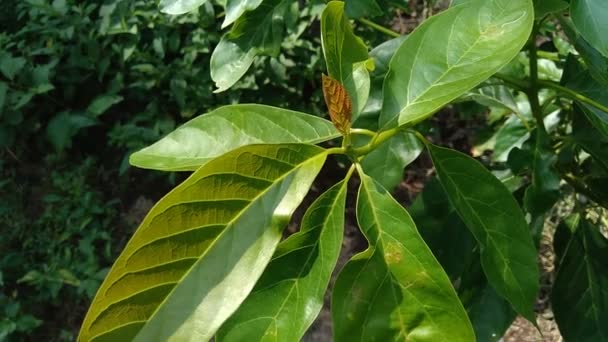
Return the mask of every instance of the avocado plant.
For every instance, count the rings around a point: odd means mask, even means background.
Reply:
[[[114,264],[90,306],[78,338],[85,341],[299,341],[319,314],[342,246],[347,185],[354,176],[360,179],[355,208],[358,225],[369,247],[349,260],[339,272],[330,298],[334,341],[497,341],[518,314],[536,325],[534,307],[539,290],[538,243],[555,205],[569,199],[573,206],[554,234],[558,269],[551,302],[562,334],[568,341],[608,341],[608,243],[600,230],[601,220],[590,216],[608,204],[608,6],[604,0],[457,0],[447,9],[427,19],[406,38],[365,18],[391,7],[380,0],[353,0],[328,2],[320,16],[322,46],[328,75],[319,75],[331,121],[309,114],[258,104],[238,104],[221,107],[191,120],[158,142],[130,156],[131,165],[149,169],[194,172],[153,206]],[[228,89],[243,76],[257,55],[274,55],[280,49],[285,8],[298,4],[291,0],[226,0],[224,27],[232,25],[212,54],[211,75],[221,92]],[[492,171],[470,155],[433,144],[418,125],[449,104],[472,100],[489,108],[490,124],[497,129],[490,142]],[[282,241],[283,231],[331,154],[349,161],[344,178],[321,195],[308,207],[297,232]],[[425,150],[430,156],[437,174],[407,210],[389,192],[401,180],[403,169]],[[354,33],[351,18],[395,36],[372,50]],[[206,0],[160,0],[161,9],[172,15],[194,10]]]

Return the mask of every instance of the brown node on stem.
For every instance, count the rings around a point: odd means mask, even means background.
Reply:
[[[322,73],[322,84],[323,92],[326,104],[327,105],[330,117],[334,125],[341,133],[346,134],[350,129],[352,117],[352,102],[344,86],[337,80]]]

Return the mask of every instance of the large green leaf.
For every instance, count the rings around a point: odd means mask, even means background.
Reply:
[[[604,55],[608,57],[608,21],[605,19],[608,18],[608,3],[604,0],[572,0],[570,6],[570,12],[572,20],[578,32],[596,49]]]
[[[576,30],[572,21],[565,17],[558,17],[560,23],[564,32],[572,44],[585,62],[585,64],[589,67],[591,76],[605,86],[608,85],[608,57],[603,55],[586,41]]]
[[[360,171],[361,181],[357,204],[357,218],[362,231],[369,242],[368,249],[352,258],[342,270],[335,284],[332,302],[332,312],[334,327],[334,340],[339,341],[392,341],[396,340],[429,341],[475,341],[474,333],[466,314],[447,276],[419,234],[414,223],[408,214],[381,185]]]
[[[361,164],[365,172],[380,183],[385,188],[392,189],[400,183],[403,178],[403,172],[404,168],[416,159],[421,153],[424,147],[414,135],[410,133],[399,133],[379,146],[373,151],[365,156]]]
[[[337,80],[345,87],[352,102],[352,111],[354,115],[358,114],[363,108],[367,100],[369,94],[370,82],[369,73],[364,62],[368,60],[369,56],[367,47],[363,41],[354,34],[352,27],[348,19],[344,13],[344,2],[338,1],[330,1],[321,16],[321,35],[323,51],[327,66],[328,75]]]
[[[84,341],[155,341],[172,339],[182,341],[208,341],[220,326],[238,307],[250,292],[272,256],[291,214],[302,200],[327,157],[324,150],[313,145],[291,144],[287,145],[262,145],[246,146],[228,153],[206,164],[157,203],[144,220],[115,263],[99,290],[87,314],[78,339]]]
[[[168,14],[175,15],[184,14],[194,10],[204,4],[208,0],[160,0],[159,6],[161,11]]]
[[[599,233],[599,228],[594,226],[589,222],[573,216],[567,222],[559,225],[555,238],[555,247],[558,264],[558,269],[551,297],[553,311],[561,333],[566,341],[589,342],[608,342],[608,276],[608,240]]]
[[[384,103],[380,123],[381,127],[409,124],[424,120],[442,107],[489,77],[515,57],[528,39],[534,20],[534,12],[531,0],[473,0],[451,8],[429,19],[414,31],[400,47],[392,58],[389,71],[384,82]]]
[[[255,10],[247,12],[240,16],[233,26],[230,32],[224,35],[212,54],[210,64],[212,78],[218,89],[214,92],[222,92],[233,86],[247,71],[253,62],[255,57],[259,55],[277,56],[279,52],[285,29],[284,24],[284,15],[291,0],[264,0]]]
[[[480,245],[482,265],[488,280],[498,293],[509,301],[518,313],[534,322],[533,306],[539,287],[538,281],[539,275],[536,259],[536,251],[524,216],[516,201],[506,187],[477,161],[457,151],[428,144],[428,148],[439,177],[453,205]]]
[[[154,144],[131,155],[130,160],[131,164],[138,167],[168,171],[193,171],[214,158],[239,147],[252,144],[291,143],[307,143],[314,144],[340,136],[338,132],[330,121],[311,115],[279,108],[253,104],[242,104],[225,106],[191,120]]]
[[[315,319],[323,306],[324,296],[341,248],[344,223],[344,215],[347,185],[346,179],[331,188],[313,203],[304,216],[300,232],[293,235],[279,245],[270,263],[251,294],[238,310],[224,325],[218,334],[216,341],[300,341],[305,332]]]
[[[561,0],[534,0],[534,4],[535,14],[536,19],[539,20],[547,16],[548,14],[562,12],[566,10],[569,6],[568,2]]]

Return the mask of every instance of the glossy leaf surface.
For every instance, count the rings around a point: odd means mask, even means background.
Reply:
[[[272,256],[291,214],[301,202],[324,162],[326,155],[323,149],[312,145],[293,144],[246,146],[226,154],[206,164],[157,203],[148,214],[115,263],[99,290],[81,328],[79,341],[103,341],[115,339],[141,341],[174,340],[187,341],[208,341],[220,326],[238,307],[250,292]]]
[[[334,327],[334,341],[391,341],[398,340],[468,342],[475,340],[474,334],[465,312],[447,276],[420,236],[410,216],[381,185],[365,174],[360,174],[361,182],[357,204],[357,217],[361,230],[370,244],[367,250],[355,256],[345,265],[336,281],[332,301],[332,312]]]
[[[224,21],[222,24],[222,28],[224,28],[236,21],[239,17],[247,11],[253,11],[261,4],[263,0],[226,0],[225,11],[225,16]]]
[[[193,171],[214,158],[239,147],[252,144],[297,143],[307,143],[314,144],[337,137],[339,134],[330,122],[318,117],[302,113],[274,107],[252,104],[225,106],[191,120],[154,144],[135,153],[130,158],[130,163],[137,167],[169,171]]]
[[[328,75],[336,80],[344,86],[352,102],[353,113],[358,114],[364,106],[369,94],[369,74],[366,67],[366,63],[361,63],[368,60],[368,50],[364,42],[354,34],[352,27],[348,19],[344,13],[344,2],[338,1],[330,1],[321,16],[321,34],[323,51],[327,66]]]
[[[538,281],[539,275],[536,259],[536,251],[524,216],[516,201],[507,188],[478,162],[470,157],[459,152],[428,144],[428,148],[439,177],[453,205],[480,245],[482,266],[488,280],[498,293],[509,301],[518,313],[534,322],[533,306],[539,287]]]
[[[247,12],[240,16],[233,26],[230,32],[224,35],[212,53],[210,65],[211,76],[218,89],[214,92],[222,92],[233,86],[247,71],[253,62],[255,57],[259,55],[277,56],[284,34],[284,15],[290,0],[264,0],[255,10]]]
[[[187,13],[192,11],[204,4],[208,0],[160,0],[159,6],[161,11],[168,14],[173,15],[178,15]]]
[[[578,32],[596,49],[604,55],[608,57],[608,21],[605,19],[608,18],[608,3],[604,0],[572,0],[570,6],[570,12],[572,20]]]
[[[416,29],[399,48],[390,63],[390,69],[384,82],[384,105],[380,122],[381,127],[402,125],[421,121],[486,79],[515,57],[527,40],[534,20],[532,0],[473,0],[453,7],[429,19]]]
[[[341,248],[344,226],[344,215],[346,195],[346,181],[342,181],[320,196],[308,209],[303,219],[300,232],[293,235],[279,245],[270,263],[250,295],[237,311],[224,325],[218,334],[217,341],[300,341],[305,332],[315,319],[323,306],[324,296]]]
[[[561,333],[566,341],[595,342],[603,342],[608,341],[608,287],[608,240],[599,233],[598,227],[593,226],[590,222],[574,217],[569,222],[560,224],[555,237],[555,247],[558,266],[557,274],[551,297],[553,311]]]

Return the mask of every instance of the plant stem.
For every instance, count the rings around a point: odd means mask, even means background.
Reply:
[[[350,130],[351,134],[356,134],[365,135],[373,137],[375,137],[377,133],[373,131],[366,129],[356,128],[354,128]]]
[[[349,151],[352,155],[356,157],[363,156],[371,152],[377,148],[381,144],[387,140],[391,138],[403,130],[401,129],[403,128],[397,127],[392,129],[376,133],[370,142],[366,145],[358,148],[354,148]]]
[[[538,31],[538,26],[535,24],[530,40],[529,49],[530,79],[529,86],[526,92],[531,108],[531,112],[537,123],[537,127],[540,133],[544,135],[548,135],[544,124],[542,108],[539,101],[538,70],[538,50],[536,44],[536,35]]]
[[[576,100],[592,106],[605,112],[608,112],[608,106],[606,106],[573,90],[563,86],[551,81],[542,80],[538,80],[538,84],[546,88],[555,90],[561,93],[574,100]]]
[[[400,35],[399,33],[389,29],[369,20],[364,18],[359,18],[358,21],[367,26],[385,34],[395,38],[401,37],[401,33]]]

